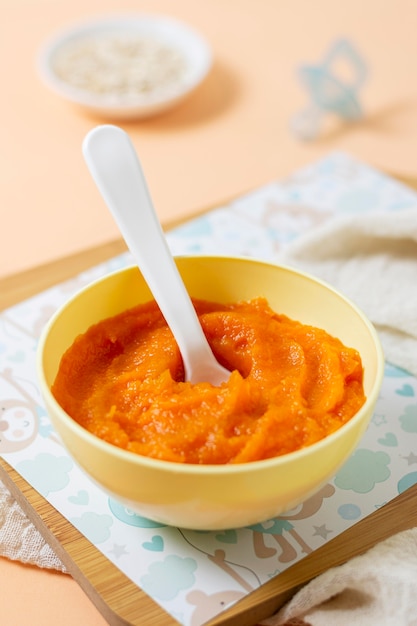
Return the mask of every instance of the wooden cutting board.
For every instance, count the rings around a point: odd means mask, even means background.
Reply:
[[[17,500],[28,517],[64,563],[70,573],[109,623],[115,626],[177,626],[178,622],[129,579],[100,552],[47,501],[26,482],[13,468],[0,458],[0,478]],[[379,542],[398,532],[414,527],[417,523],[417,484],[278,575],[216,617],[208,621],[205,626],[252,626],[276,612],[302,585],[330,568],[341,564],[354,556],[361,554]],[[118,240],[99,247],[0,281],[0,309],[8,307],[111,257],[126,250],[124,242]],[[406,180],[405,182],[417,189],[415,181]]]

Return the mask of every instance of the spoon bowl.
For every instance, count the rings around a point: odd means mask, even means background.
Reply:
[[[132,254],[177,342],[183,361],[186,380],[194,384],[200,382],[208,382],[216,386],[228,380],[230,372],[218,363],[204,334],[191,300],[171,254],[162,229],[153,206],[141,165],[129,136],[121,128],[111,125],[103,125],[97,127],[88,133],[83,143],[83,153],[91,174],[118,226],[128,247]]]

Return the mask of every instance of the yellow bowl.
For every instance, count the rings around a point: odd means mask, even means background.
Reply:
[[[332,477],[355,449],[371,418],[383,378],[384,358],[375,329],[360,310],[344,297],[329,286],[303,273],[284,267],[252,259],[196,256],[176,258],[178,266],[190,294],[197,298],[223,302],[244,300],[265,296],[274,310],[304,323],[323,328],[349,346],[356,348],[362,356],[366,402],[353,418],[336,432],[309,447],[280,457],[248,463],[229,465],[206,465],[180,464],[143,457],[116,447],[96,437],[75,422],[57,403],[50,390],[56,375],[62,355],[77,336],[93,324],[151,298],[150,292],[138,269],[133,267],[108,275],[80,291],[53,316],[43,332],[38,349],[38,367],[41,389],[53,425],[70,454],[86,473],[110,495],[138,514],[168,525],[205,530],[236,528],[257,523],[276,516],[294,507],[312,495]]]

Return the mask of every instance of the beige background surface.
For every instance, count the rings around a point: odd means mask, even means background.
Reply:
[[[215,59],[213,71],[203,85],[177,109],[151,120],[121,124],[131,134],[142,161],[161,221],[182,217],[278,177],[282,177],[334,149],[343,149],[377,166],[406,174],[417,173],[417,44],[415,32],[417,9],[416,0],[352,0],[348,2],[291,0],[0,0],[0,67],[2,83],[0,106],[0,205],[3,235],[0,250],[0,277],[114,238],[119,234],[88,173],[81,154],[81,142],[90,128],[103,121],[89,117],[48,91],[37,77],[36,56],[45,39],[70,23],[100,14],[136,11],[166,13],[185,20],[203,33],[212,45]],[[360,96],[367,117],[359,124],[347,127],[329,118],[321,139],[307,145],[293,137],[289,129],[290,118],[308,103],[308,97],[295,75],[301,63],[319,63],[334,39],[348,36],[368,63],[370,74]]]
[[[165,223],[187,216],[271,180],[285,176],[333,150],[343,150],[382,169],[406,176],[417,176],[417,3],[413,0],[352,0],[345,2],[330,0],[105,0],[0,0],[0,73],[1,77],[0,122],[0,213],[1,217],[0,278],[116,238],[119,234],[86,169],[81,154],[81,142],[90,128],[103,121],[88,117],[47,90],[38,78],[35,59],[44,40],[57,30],[79,20],[98,15],[136,11],[163,13],[185,20],[204,34],[212,45],[215,59],[213,70],[203,85],[185,103],[165,115],[141,122],[120,124],[130,133],[137,147],[160,218]],[[320,139],[306,144],[291,136],[289,119],[309,102],[295,74],[300,63],[318,64],[332,43],[339,37],[349,37],[368,64],[370,75],[359,97],[366,114],[362,123],[347,126],[329,117]],[[0,559],[1,601],[1,622],[9,626],[58,624],[68,626],[79,623],[95,626],[105,622],[71,578]]]

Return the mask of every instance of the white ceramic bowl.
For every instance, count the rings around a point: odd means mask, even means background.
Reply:
[[[40,52],[38,66],[41,77],[47,86],[60,96],[89,112],[110,119],[137,119],[157,114],[177,104],[193,91],[205,78],[212,66],[212,55],[210,47],[203,37],[189,26],[175,19],[163,16],[135,14],[103,18],[78,24],[56,35],[48,41]]]

